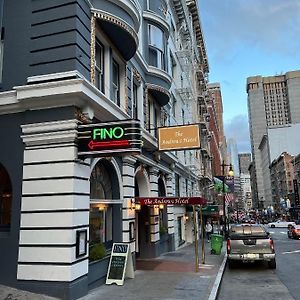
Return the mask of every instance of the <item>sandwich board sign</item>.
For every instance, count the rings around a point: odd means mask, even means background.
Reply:
[[[114,243],[112,250],[108,270],[106,280],[106,284],[110,284],[115,283],[118,285],[123,285],[124,283],[125,276],[130,278],[134,278],[134,274],[133,263],[129,244],[123,243]]]

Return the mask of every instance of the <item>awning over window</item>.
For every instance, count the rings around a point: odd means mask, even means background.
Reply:
[[[120,52],[123,57],[126,61],[130,60],[136,52],[138,47],[138,39],[137,34],[133,28],[119,18],[104,12],[96,11],[98,12],[94,12],[94,16],[95,16],[100,27],[106,34],[112,42]]]
[[[170,100],[170,94],[168,90],[161,87],[157,85],[152,84],[148,84],[147,87],[148,91],[155,99],[160,106],[165,106]]]

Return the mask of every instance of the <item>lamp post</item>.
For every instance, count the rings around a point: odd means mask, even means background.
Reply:
[[[233,176],[233,171],[232,164],[225,164],[224,160],[221,165],[222,169],[222,188],[223,204],[224,228],[224,237],[227,238],[227,224],[226,209],[225,192],[225,167],[229,167],[229,176]]]

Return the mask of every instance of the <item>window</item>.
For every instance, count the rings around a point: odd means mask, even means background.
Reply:
[[[175,196],[180,196],[180,178],[178,174],[175,174]]]
[[[90,238],[89,236],[90,245],[97,243],[102,243],[108,248],[112,246],[113,232],[112,233],[113,212],[113,206],[102,200],[112,199],[112,188],[110,175],[101,161],[96,164],[91,174],[90,183],[91,198],[90,209],[90,220],[89,224]]]
[[[132,118],[134,119],[138,119],[138,86],[134,81],[132,91]]]
[[[150,65],[158,68],[163,69],[165,68],[164,53],[164,36],[163,31],[159,28],[153,25],[149,25],[149,63]]]
[[[104,93],[104,46],[97,40],[96,39],[96,44],[95,63],[95,83],[97,88],[103,93]]]
[[[10,179],[8,174],[5,168],[0,164],[0,231],[10,231],[11,221],[12,197],[12,188]]]
[[[118,105],[120,105],[120,69],[118,64],[113,58],[112,65],[112,84],[111,97],[112,101]]]

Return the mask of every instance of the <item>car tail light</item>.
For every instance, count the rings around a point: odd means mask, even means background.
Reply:
[[[269,240],[269,244],[272,251],[273,252],[275,252],[274,243],[273,239],[270,238]]]
[[[296,232],[299,233],[300,231],[300,229],[293,230]]]
[[[231,250],[231,242],[229,238],[227,241],[227,254],[229,254]]]

